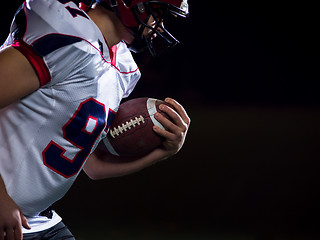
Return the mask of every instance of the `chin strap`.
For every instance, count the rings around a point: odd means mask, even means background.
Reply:
[[[118,1],[116,0],[109,0],[110,6],[112,8],[119,6],[118,5]]]
[[[118,1],[116,0],[109,0],[109,3],[111,8],[115,13],[117,16],[118,17],[120,18],[120,16],[118,8]]]
[[[98,0],[94,0],[91,2],[95,2],[99,5],[111,11],[113,11],[117,13],[118,16],[118,4],[117,0]],[[108,5],[107,1],[110,3]]]

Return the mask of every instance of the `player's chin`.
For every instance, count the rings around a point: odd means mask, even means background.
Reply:
[[[153,40],[157,37],[157,33],[152,33],[154,34],[151,33],[148,37],[152,40]]]
[[[146,28],[143,33],[143,35],[146,39],[150,39],[152,40],[156,38],[157,37],[157,33],[154,31],[148,28]]]

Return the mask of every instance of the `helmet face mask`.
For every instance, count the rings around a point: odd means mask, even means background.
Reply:
[[[161,2],[154,3],[154,2],[144,2],[144,10],[148,14],[144,21],[140,18],[139,14],[141,11],[137,5],[132,8],[133,13],[139,25],[138,27],[131,27],[130,29],[135,37],[135,41],[127,46],[134,52],[142,52],[147,47],[152,56],[156,56],[177,45],[179,42],[174,36],[167,31],[163,25],[164,18],[165,20],[168,14],[173,14],[171,9],[173,6],[169,4]],[[155,23],[152,26],[148,25],[151,16]],[[147,30],[149,34],[143,34]]]
[[[111,7],[134,37],[134,41],[128,45],[130,50],[137,53],[141,52],[145,49],[149,49],[152,56],[156,56],[177,45],[179,42],[163,25],[164,20],[171,15],[184,18],[188,16],[188,7],[187,0],[97,0],[98,4],[104,2],[102,6],[107,3]],[[151,18],[154,21],[151,27],[148,23]]]

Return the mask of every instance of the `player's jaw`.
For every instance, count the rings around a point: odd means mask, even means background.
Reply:
[[[143,36],[147,37],[145,38],[150,38],[150,36],[152,40],[153,39],[157,37],[157,33],[152,29],[155,29],[158,24],[158,19],[157,21],[152,17],[154,16],[150,16],[149,20],[148,20],[147,24],[150,28],[145,27],[143,32]],[[156,30],[161,33],[164,31],[162,30],[164,27],[163,21],[161,21],[157,29]]]

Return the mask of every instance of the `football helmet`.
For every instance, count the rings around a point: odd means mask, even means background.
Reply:
[[[130,44],[127,45],[131,51],[138,53],[142,51],[147,47],[153,56],[163,52],[168,49],[173,47],[180,42],[164,27],[163,22],[168,15],[172,15],[178,17],[186,18],[189,13],[188,4],[187,0],[95,0],[98,4],[103,6],[108,9],[114,11],[126,28],[131,32],[134,37],[134,41]],[[151,17],[155,20],[151,26],[147,24]],[[144,36],[145,29],[149,30],[147,36]]]

